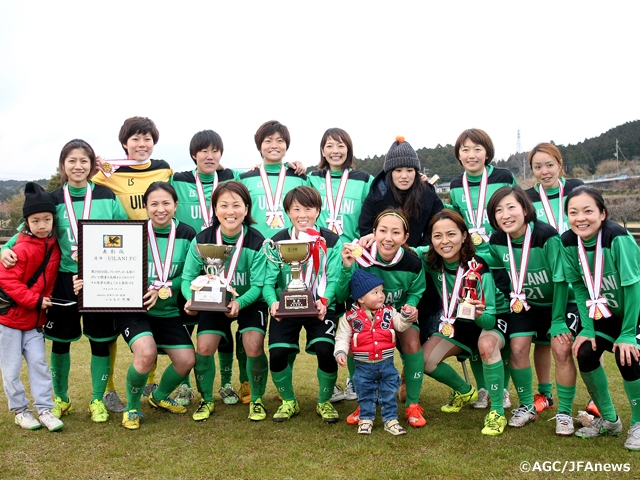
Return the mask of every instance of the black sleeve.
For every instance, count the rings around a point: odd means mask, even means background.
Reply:
[[[431,188],[431,192],[428,189],[429,195],[428,205],[430,205],[430,212],[428,217],[425,223],[419,244],[419,246],[425,246],[430,245],[429,225],[434,215],[441,211],[444,207],[443,202],[437,194],[434,187],[430,185],[426,186],[427,189]]]
[[[374,204],[372,197],[372,190],[365,199],[362,207],[358,223],[360,235],[361,237],[372,233],[373,226],[375,219],[377,213],[375,209]]]

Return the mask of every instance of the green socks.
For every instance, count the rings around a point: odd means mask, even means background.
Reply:
[[[461,393],[467,393],[470,391],[471,387],[456,371],[455,369],[445,362],[440,362],[435,370],[428,375],[438,381]],[[406,377],[406,371],[405,373],[405,379]]]
[[[96,399],[102,401],[105,392],[110,370],[110,360],[109,356],[104,357],[100,357],[92,355],[90,366],[92,382],[92,396],[91,401],[96,400]]]
[[[469,359],[470,366],[474,377],[476,381],[477,389],[486,388],[485,383],[483,362],[480,355],[476,350]]]
[[[196,354],[196,361],[194,371],[196,378],[196,386],[202,397],[205,402],[213,402],[213,386],[216,372],[214,356],[213,355],[203,356],[197,353]]]
[[[232,380],[233,357],[233,353],[219,352],[218,353],[219,365],[221,380],[221,385],[230,384]]]
[[[327,401],[332,397],[334,388],[338,375],[337,371],[333,373],[328,373],[323,371],[318,368],[317,371],[317,375],[319,383],[318,403],[323,403]]]
[[[485,382],[491,402],[491,410],[494,410],[501,415],[504,415],[503,400],[504,378],[504,365],[502,361],[491,364],[483,364]]]
[[[634,425],[638,422],[640,422],[640,379],[633,381],[623,381],[624,387],[631,406],[631,413],[632,415],[630,425]]]
[[[572,416],[572,412],[573,402],[575,397],[576,391],[576,385],[570,386],[565,386],[558,383],[556,385],[557,390],[558,402],[558,413],[564,413]]]
[[[531,407],[533,406],[533,397],[532,386],[533,382],[531,365],[529,367],[522,369],[511,368],[511,376],[519,397],[519,404]]]
[[[282,399],[286,401],[290,401],[295,400],[295,396],[292,383],[292,372],[291,368],[288,364],[287,366],[283,371],[279,372],[271,372],[272,380],[278,392]],[[252,392],[253,394],[253,387]]]
[[[239,379],[240,383],[243,383],[249,381],[247,366],[247,357],[242,341],[242,336],[238,331],[236,334],[236,357],[238,361],[239,371]]]
[[[419,403],[419,398],[422,384],[424,369],[424,358],[422,350],[413,354],[404,354],[404,369],[406,388],[406,406]]]
[[[162,375],[158,386],[152,395],[154,399],[160,401],[168,398],[176,387],[180,385],[181,383],[188,375],[181,375],[176,372],[172,362],[164,371]]]
[[[56,354],[52,352],[50,356],[50,368],[52,377],[54,393],[55,393],[56,397],[60,397],[63,401],[67,402],[69,401],[68,394],[68,383],[70,368],[70,353],[60,354]]]
[[[597,369],[591,372],[580,372],[582,378],[586,386],[588,391],[599,410],[602,417],[606,420],[613,422],[618,418],[608,389],[608,380],[605,372],[601,364]],[[626,382],[623,382],[626,389]]]
[[[148,374],[141,374],[137,372],[132,363],[128,369],[126,381],[127,395],[127,410],[133,410],[140,411],[141,407],[141,397],[148,378]]]
[[[504,367],[504,389],[509,390],[509,384],[511,376],[510,361],[511,351],[509,345],[506,345],[502,350],[502,360]]]
[[[266,354],[262,353],[259,357],[247,357],[247,376],[248,374],[251,390],[251,403],[263,396],[266,389],[267,378],[268,374],[268,362]]]
[[[539,383],[538,386],[538,391],[539,393],[551,398],[552,396],[552,383]]]

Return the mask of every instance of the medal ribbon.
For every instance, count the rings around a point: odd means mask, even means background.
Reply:
[[[231,284],[234,276],[243,246],[244,238],[244,226],[241,230],[235,245],[236,249],[229,263],[229,267],[225,276],[224,269],[220,281],[224,287],[225,286],[227,290],[237,296],[237,293]],[[220,225],[216,231],[216,244],[224,245]]]
[[[364,268],[367,268],[374,265],[385,267],[389,267],[393,266],[398,263],[402,256],[404,250],[401,246],[392,260],[388,264],[381,262],[376,259],[377,251],[377,243],[374,242],[372,246],[370,251],[361,246],[362,250],[362,257],[356,257],[355,261]],[[352,243],[355,245],[359,245],[357,238]]]
[[[585,247],[582,239],[578,236],[578,252],[583,271],[583,277],[589,293],[590,299],[585,302],[589,310],[589,317],[595,319],[597,310],[606,318],[613,316],[607,305],[608,303],[607,298],[600,294],[604,269],[604,257],[601,242],[602,231],[600,229],[596,242],[596,246],[594,259],[595,267],[594,276],[592,276]]]
[[[77,220],[73,206],[68,184],[64,184],[63,191],[65,205],[75,243],[71,245],[71,258],[75,261],[77,261],[78,251],[78,227]],[[92,201],[92,191],[91,184],[87,183],[83,206],[81,219],[89,219]]]
[[[339,185],[336,197],[334,202],[332,187],[332,179],[330,170],[327,171],[325,181],[326,179],[326,193],[327,203],[329,210],[329,216],[327,220],[328,228],[338,235],[342,235],[344,232],[342,220],[338,219],[339,214],[345,193],[349,175],[348,169],[345,169],[342,174]]]
[[[469,234],[472,235],[476,233],[480,235],[484,242],[489,242],[489,237],[483,224],[483,219],[486,206],[486,199],[488,180],[488,178],[486,166],[483,171],[480,183],[480,188],[476,213],[474,217],[473,205],[470,196],[470,189],[466,170],[464,173],[462,179],[466,206],[472,219],[473,227],[469,229]]]
[[[168,289],[170,298],[172,295],[172,281],[167,279],[171,270],[173,254],[175,245],[176,231],[176,226],[174,221],[172,218],[170,232],[169,234],[164,265],[162,263],[157,240],[151,220],[149,220],[147,225],[149,242],[155,267],[158,276],[151,286],[152,289],[159,290],[164,287]]]
[[[306,272],[303,277],[303,280],[308,287],[312,289],[312,293],[326,306],[328,306],[328,299],[324,296],[327,284],[326,268],[327,258],[327,245],[320,232],[312,228],[307,228],[306,232],[299,232],[298,239],[303,240],[309,239],[312,243],[311,248],[311,256],[306,267]],[[292,229],[292,239],[295,239],[294,229]],[[312,273],[316,273],[312,283],[311,283]],[[305,236],[308,238],[300,238]],[[300,233],[304,234],[301,237]]]
[[[201,212],[202,217],[204,222],[203,229],[211,226],[214,210],[212,203],[208,209],[207,203],[205,196],[203,185],[196,170],[194,175],[196,182],[196,189],[200,206]],[[216,189],[218,184],[218,177],[217,172],[214,172],[213,177],[212,191],[211,192],[212,196]],[[209,202],[210,204],[211,197]]]
[[[279,173],[275,194],[275,197],[272,193],[267,173],[263,165],[259,169],[265,193],[267,208],[267,217],[266,222],[271,228],[273,222],[277,219],[279,222],[280,228],[285,225],[283,213],[278,207],[282,197],[286,175],[286,169],[283,164]]]
[[[565,228],[564,225],[563,202],[564,192],[564,188],[560,179],[558,179],[559,189],[559,218],[557,222],[547,195],[542,185],[539,186],[539,194],[544,211],[550,225],[552,225],[560,234],[564,233]]]
[[[116,159],[114,160],[103,160],[102,164],[108,163],[111,167],[111,170],[108,172],[105,171],[101,165],[100,170],[107,179],[114,173],[122,166],[144,165],[150,162],[149,160],[142,162],[136,160],[128,159]]]
[[[515,261],[512,245],[511,238],[509,234],[506,235],[508,244],[511,280],[513,287],[513,289],[510,294],[510,308],[512,312],[514,305],[519,299],[525,310],[531,309],[526,300],[526,296],[522,291],[530,254],[531,234],[531,229],[529,225],[527,225],[522,246],[522,253],[519,272],[516,270]]]
[[[457,271],[451,296],[448,305],[447,302],[449,298],[448,293],[445,271],[444,266],[442,269],[442,298],[443,314],[440,318],[440,322],[439,331],[441,332],[444,325],[447,324],[453,325],[456,319],[453,313],[459,300],[459,294],[462,281],[465,274],[464,268],[459,264]]]

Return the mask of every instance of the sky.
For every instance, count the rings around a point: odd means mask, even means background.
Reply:
[[[640,65],[638,61],[640,2],[630,1],[401,1],[214,1],[150,2],[144,1],[0,1],[0,180],[48,178],[55,173],[61,148],[72,138],[84,138],[103,158],[124,158],[117,134],[125,118],[139,115],[153,119],[161,134],[152,158],[168,160],[176,172],[194,168],[188,150],[191,137],[200,130],[214,129],[224,141],[223,165],[233,168],[249,168],[261,161],[252,136],[264,121],[275,119],[288,126],[292,141],[285,160],[298,160],[309,166],[319,163],[320,140],[326,128],[341,127],[352,136],[356,158],[385,154],[397,135],[403,135],[415,149],[455,143],[457,136],[467,128],[483,128],[493,139],[498,159],[516,152],[518,129],[523,152],[544,140],[566,145],[598,135],[618,125],[640,118]]]

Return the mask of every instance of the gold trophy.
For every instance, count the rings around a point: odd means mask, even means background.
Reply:
[[[205,270],[207,275],[201,275],[191,282],[191,288],[193,291],[192,300],[189,310],[200,311],[207,311],[228,312],[227,304],[229,303],[233,289],[225,284],[220,275],[222,273],[224,265],[236,250],[235,246],[228,245],[206,244],[195,244],[196,251],[201,259],[207,263]]]
[[[300,278],[301,264],[307,261],[312,253],[312,242],[300,240],[283,240],[275,242],[271,239],[266,239],[263,244],[264,251],[268,259],[275,264],[281,265],[290,264],[292,280],[280,294],[279,308],[276,314],[276,318],[297,317],[316,317],[319,313],[315,305],[314,296],[307,286]]]
[[[464,279],[463,294],[457,310],[456,318],[458,318],[475,321],[476,315],[476,309],[475,305],[471,303],[471,300],[478,300],[477,290],[478,278],[476,270],[472,269],[466,273]],[[477,269],[477,264],[475,257],[472,261],[472,265]]]

